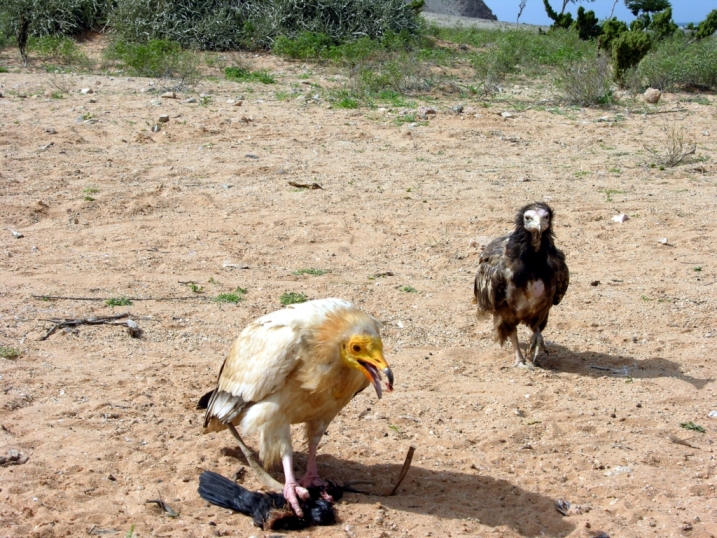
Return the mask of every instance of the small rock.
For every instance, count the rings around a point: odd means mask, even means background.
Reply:
[[[595,281],[591,281],[590,284],[591,286],[595,287],[599,286],[601,282],[598,280],[593,280]]]
[[[429,107],[423,106],[418,108],[417,113],[421,116],[436,115],[437,113],[436,109],[432,107]]]
[[[18,239],[23,237],[25,236],[21,233],[11,229],[8,229],[12,234],[14,237]]]
[[[151,102],[152,105],[155,106],[161,106],[162,102],[161,103],[161,99],[152,99]]]
[[[170,99],[176,99],[177,97],[175,93],[176,92],[170,91],[168,92],[166,92],[160,95],[161,98]]]
[[[630,219],[628,215],[623,213],[623,214],[616,215],[612,217],[612,221],[616,222],[617,223],[623,223]]]
[[[658,89],[653,88],[649,88],[644,92],[643,97],[646,102],[650,104],[656,104],[660,99],[662,92]]]
[[[233,106],[242,106],[243,102],[243,100],[237,100],[232,103]]]
[[[161,131],[161,125],[159,124],[154,124],[151,129],[153,133],[154,132],[158,132]]]
[[[169,115],[168,114],[164,114],[159,116],[158,121],[160,123],[166,123],[170,121]]]
[[[55,129],[51,127],[45,129],[45,133],[53,135],[58,133],[57,132],[56,129]]]
[[[197,102],[196,98],[192,97],[190,97],[186,99],[185,98],[184,103],[195,103]]]
[[[666,237],[664,238],[657,239],[660,244],[666,245],[668,244],[668,240]]]
[[[84,95],[89,94],[93,94],[94,92],[92,88],[84,88],[80,90],[80,93]]]
[[[708,414],[709,419],[710,418],[717,418],[717,410],[714,410],[710,412]]]
[[[681,526],[681,530],[684,531],[689,531],[693,530],[693,527],[691,523],[687,522]]]
[[[512,118],[515,116],[509,112],[505,111],[500,113],[501,117],[505,118],[504,119]]]
[[[620,474],[627,474],[632,473],[632,469],[630,467],[622,466],[616,466],[611,469],[604,474],[607,476],[612,476]]]
[[[459,114],[463,112],[464,108],[464,105],[460,104],[458,104],[454,106],[453,105],[452,109],[455,113]]]

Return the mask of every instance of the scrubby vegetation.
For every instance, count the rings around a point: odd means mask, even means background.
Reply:
[[[286,58],[335,64],[348,69],[349,78],[341,87],[328,89],[323,94],[338,107],[353,108],[387,102],[400,106],[413,106],[410,99],[436,91],[459,92],[462,96],[483,99],[499,93],[510,77],[540,78],[554,83],[567,103],[583,106],[611,104],[616,84],[637,93],[649,86],[670,90],[686,86],[717,89],[717,41],[713,35],[717,27],[717,9],[698,25],[681,31],[673,21],[669,0],[624,0],[637,18],[629,25],[614,18],[599,22],[594,13],[580,5],[575,21],[569,13],[556,11],[549,0],[542,0],[553,25],[547,32],[522,29],[482,30],[467,28],[447,29],[427,26],[418,16],[423,0],[407,3],[402,0],[237,0],[56,0],[7,0],[0,8],[0,47],[14,43],[24,55],[71,65],[85,71],[93,68],[70,37],[91,29],[106,31],[113,37],[101,68],[133,75],[180,78],[182,85],[192,84],[200,77],[201,50],[266,49]],[[275,74],[231,65],[221,65],[225,78],[242,83],[276,83]],[[292,94],[279,90],[276,98],[287,99]]]

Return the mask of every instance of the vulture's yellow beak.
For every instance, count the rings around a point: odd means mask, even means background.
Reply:
[[[383,355],[383,348],[381,339],[379,337],[366,335],[355,335],[350,338],[344,347],[345,359],[351,367],[355,368],[362,372],[372,384],[379,399],[382,395],[381,378],[381,372],[386,375],[387,379],[386,387],[389,392],[393,390],[393,374]]]

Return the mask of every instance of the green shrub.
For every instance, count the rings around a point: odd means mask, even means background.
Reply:
[[[693,86],[711,89],[717,89],[717,40],[713,38],[700,40],[692,43],[679,32],[671,38],[658,43],[640,63],[637,68],[637,72],[641,79],[649,86],[665,90],[673,90],[681,86]]]
[[[415,35],[422,26],[416,7],[401,0],[248,0],[242,7],[244,13],[251,26],[251,31],[247,36],[253,44],[263,47],[270,48],[279,35],[294,39],[305,33],[324,34],[336,43],[351,42],[362,36],[379,40],[390,32],[398,34],[404,31]]]
[[[178,42],[182,47],[203,50],[228,50],[237,48],[241,45],[245,20],[238,2],[228,2],[224,0],[121,0],[112,14],[110,21],[112,29],[123,42],[144,43],[155,40]]]
[[[276,82],[273,76],[269,73],[265,71],[251,71],[242,67],[227,67],[225,70],[225,76],[227,80],[247,82],[259,82],[265,84],[273,84]]]
[[[20,357],[21,353],[18,349],[12,347],[0,346],[0,357],[10,360],[14,360]]]
[[[648,35],[642,32],[629,31],[621,34],[612,44],[612,53],[614,74],[617,80],[621,80],[624,71],[638,64],[649,51],[652,45],[652,43]]]
[[[599,39],[599,48],[611,52],[614,41],[624,33],[628,31],[627,25],[622,21],[620,21],[613,17],[613,18],[606,20],[602,25],[602,33]]]
[[[577,13],[577,18],[573,26],[574,29],[578,31],[578,36],[583,40],[589,40],[597,37],[602,33],[602,29],[595,14],[592,10],[586,12],[583,6],[579,6]]]
[[[152,40],[146,43],[130,43],[116,39],[105,51],[106,58],[120,62],[130,70],[132,74],[139,76],[156,77],[162,78],[169,77],[181,78],[188,84],[194,83],[199,77],[196,55],[188,51],[184,51],[179,43],[165,40]]]
[[[568,102],[575,105],[584,106],[609,104],[612,99],[610,66],[608,60],[604,55],[600,54],[595,58],[588,58],[567,64],[559,69],[556,81],[557,86],[561,89]]]
[[[235,49],[241,46],[272,48],[279,37],[294,39],[304,34],[325,35],[335,43],[355,41],[359,35],[378,39],[390,32],[399,33],[403,30],[416,34],[421,24],[416,9],[402,0],[246,0],[242,2],[222,0],[122,0],[112,15],[111,23],[113,28],[124,41],[145,42],[152,39],[174,40],[186,48],[221,50]],[[316,44],[304,43],[304,48],[315,48]],[[285,42],[280,47],[289,48]],[[304,54],[293,49],[292,53]]]
[[[73,39],[65,36],[51,36],[48,35],[39,37],[31,37],[28,41],[27,50],[42,58],[51,58],[54,60],[60,60],[68,64],[89,67],[91,61],[77,45]]]
[[[272,50],[275,54],[295,59],[306,59],[326,57],[331,48],[335,46],[336,42],[326,34],[315,32],[305,32],[292,39],[285,36],[278,36],[273,45]]]
[[[129,306],[133,304],[132,299],[125,297],[111,297],[113,298],[108,298],[105,302],[106,305],[111,307],[118,306]]]
[[[699,24],[695,33],[695,37],[698,39],[704,39],[713,35],[717,30],[717,10],[713,10],[707,15],[706,19]]]
[[[568,12],[559,14],[553,9],[548,0],[543,0],[544,6],[547,14],[550,19],[554,21],[550,29],[568,29],[573,23],[572,14]]]
[[[652,32],[653,36],[656,40],[662,40],[672,36],[679,29],[672,19],[672,8],[668,7],[667,9],[654,15],[648,28]]]
[[[280,303],[285,306],[293,304],[302,303],[307,301],[307,297],[304,293],[300,292],[284,292],[280,297]]]
[[[6,36],[15,36],[21,15],[29,22],[29,35],[37,37],[51,35],[73,35],[85,30],[96,29],[104,24],[116,0],[3,0],[0,6],[0,24],[4,25],[3,31]]]

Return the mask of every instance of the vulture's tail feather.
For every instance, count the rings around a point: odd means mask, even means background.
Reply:
[[[204,410],[208,408],[209,402],[214,392],[214,390],[212,390],[202,396],[199,400],[196,407],[197,410]]]

